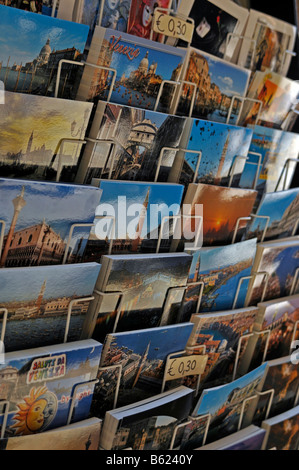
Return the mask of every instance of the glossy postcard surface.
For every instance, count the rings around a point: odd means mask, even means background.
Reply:
[[[208,357],[208,362],[204,372],[201,376],[201,380],[200,387],[209,388],[224,384],[233,378],[234,366],[237,359],[237,350],[240,338],[245,335],[252,333],[255,320],[258,312],[256,308],[235,310],[228,312],[221,312],[213,314],[193,315],[190,320],[194,325],[193,331],[189,341],[189,346],[205,346]],[[240,362],[245,353],[248,340],[243,340],[241,350],[238,359]]]
[[[208,434],[207,443],[217,440],[237,431],[242,405],[244,400],[254,395],[264,377],[267,366],[267,363],[233,382],[225,385],[209,389],[203,391],[197,404],[192,414],[195,417],[203,417],[209,413],[211,416],[211,420]],[[183,448],[190,449],[194,449],[201,445],[207,419],[203,418],[202,422],[199,420],[187,426],[184,439],[186,443]]]
[[[89,29],[87,26],[25,11],[0,5],[1,46],[0,59],[2,66],[0,72],[0,79],[4,82],[5,90],[10,91],[50,96],[54,95],[59,60],[63,59],[75,61],[80,60],[84,50]],[[74,96],[73,86],[75,82],[78,69],[74,64],[69,67],[62,67],[60,96],[67,98]]]
[[[113,140],[117,141],[116,154],[112,163],[111,147],[102,143],[94,147],[85,179],[85,183],[90,183],[91,178],[109,178],[120,180],[153,181],[158,171],[158,181],[167,181],[168,176],[176,155],[174,151],[163,151],[164,147],[178,148],[185,126],[185,118],[129,107],[112,104],[107,104],[102,111],[102,118],[98,129],[94,131],[94,137],[98,139]],[[158,170],[159,157],[163,150],[160,170]],[[103,108],[102,102],[98,104],[98,108]]]
[[[275,129],[259,126],[255,126],[251,145],[249,151],[262,155],[262,166],[258,175],[257,185],[256,189],[261,193],[279,191],[285,189],[289,189],[296,167],[296,162],[291,161],[286,165],[288,159],[297,159],[299,143],[299,135],[291,132],[285,132]],[[249,154],[248,159],[240,179],[239,186],[243,188],[252,188],[254,183],[257,171],[258,155],[256,156]]]
[[[117,365],[122,365],[120,386],[117,403],[117,407],[137,402],[160,393],[167,356],[178,351],[184,350],[193,327],[191,323],[183,324],[123,333],[108,334],[105,340],[101,362],[101,367],[107,367]],[[117,379],[120,370],[112,369],[98,372],[99,383],[95,388],[92,410],[94,415],[98,416],[111,409],[116,391]]]
[[[248,227],[245,237],[248,238],[255,237],[260,241],[264,233],[264,240],[276,240],[280,238],[286,238],[291,236],[296,226],[299,216],[299,188],[283,191],[265,194],[263,197],[256,213],[261,218],[255,217]]]
[[[167,292],[172,287],[186,286],[192,257],[186,254],[178,253],[179,254],[122,255],[103,256],[101,274],[98,281],[98,289],[107,293],[112,292],[123,292],[122,303],[120,309],[120,316],[116,331],[126,331],[157,327],[161,319],[163,307]],[[112,298],[106,298],[102,303],[98,311],[98,316],[93,335],[95,339],[103,338],[105,334],[112,332],[116,318],[117,295]],[[106,272],[106,261],[110,263]],[[100,281],[104,278],[103,285]]]
[[[76,223],[93,223],[96,208],[100,200],[101,191],[97,188],[87,186],[58,184],[32,181],[7,179],[2,178],[0,182],[0,217],[5,223],[3,248],[0,263],[0,267],[13,267],[61,264],[64,257],[71,226]],[[66,257],[68,263],[81,262],[85,244],[90,232],[90,228],[79,227],[74,233]]]
[[[81,146],[77,144],[67,143],[59,144],[62,139],[71,139],[76,135],[78,139],[83,140],[85,135],[92,107],[91,103],[84,103],[76,101],[58,99],[47,97],[30,95],[22,93],[13,93],[5,91],[5,103],[0,106],[1,127],[0,132],[0,173],[1,177],[25,178],[29,179],[55,181],[58,175],[60,181],[71,182],[76,172]],[[59,175],[56,174],[59,168]]]
[[[172,206],[172,212],[175,216],[180,213],[180,207],[184,189],[182,185],[170,184],[162,184],[104,180],[99,180],[99,187],[102,191],[101,203],[96,212],[96,215],[103,215],[107,204],[111,205],[115,214],[115,234],[112,249],[112,254],[123,254],[149,252],[155,252],[163,218],[169,215],[168,207]],[[96,222],[96,226],[92,231],[84,253],[84,261],[99,261],[102,254],[107,254],[111,238],[111,227],[108,222],[103,219]],[[134,207],[134,212],[130,211],[129,207]],[[128,214],[125,221],[123,218],[124,214]],[[165,239],[165,246],[167,242]]]
[[[72,265],[54,266],[27,267],[0,270],[0,307],[8,309],[8,314],[4,342],[6,352],[45,346],[63,342],[66,329],[67,315],[70,302],[92,295],[101,266],[95,263],[85,263]],[[90,302],[86,301],[73,306],[68,333],[68,341],[79,341],[85,316]],[[2,327],[3,322],[1,317]]]
[[[100,71],[92,67],[87,67],[83,74],[78,94],[77,99],[92,101],[102,100],[107,101],[108,91],[111,86],[112,74],[116,77],[110,101],[117,104],[122,104],[150,110],[154,109],[161,86],[163,80],[177,80],[180,74],[185,57],[186,51],[122,33],[113,30],[96,27],[87,61],[89,63],[112,68],[115,72],[105,70]],[[157,111],[169,112],[172,100],[174,87],[166,84]]]
[[[191,48],[187,58],[187,63],[183,75],[183,80],[189,82],[196,84],[196,94],[192,117],[210,120],[212,121],[226,123],[228,118],[228,114],[232,103],[233,96],[239,96],[244,97],[247,93],[250,71],[236,66],[216,57],[193,48]],[[176,113],[179,115],[188,115],[194,91],[194,87],[185,83],[179,100]],[[229,124],[236,124],[240,104],[240,100],[234,100],[234,103]]]
[[[267,433],[264,441],[263,448],[265,450],[269,450],[273,449],[278,450],[297,450],[299,443],[299,407],[297,406],[292,410],[279,415],[274,418],[267,420],[262,423],[262,427],[266,429]]]
[[[60,427],[66,425],[70,406],[70,398],[75,392],[77,400],[72,417],[72,422],[82,421],[88,417],[93,393],[94,384],[87,383],[95,379],[100,359],[102,345],[92,340],[74,342],[70,345],[59,345],[46,348],[38,348],[31,350],[24,350],[19,353],[7,353],[5,359],[5,364],[0,365],[0,392],[1,400],[8,400],[10,404],[6,428],[5,437],[28,435]],[[76,384],[80,384],[76,391],[73,390]],[[4,415],[2,414],[0,419],[3,424]]]
[[[195,182],[219,185],[227,185],[229,180],[229,174],[236,157],[247,157],[251,142],[253,131],[249,129],[202,120],[194,119],[187,148],[190,150],[199,150],[202,154],[200,164]],[[186,184],[192,182],[198,161],[194,154],[186,153],[181,175],[180,181]],[[245,158],[239,160],[235,167],[234,173],[236,176],[242,174],[245,162]]]
[[[249,217],[252,212],[256,198],[257,192],[252,190],[242,190],[238,188],[230,188],[198,183],[200,184],[190,184],[186,193],[184,204],[191,204],[190,215],[196,215],[196,205],[203,205],[203,246],[216,245],[226,245],[232,242],[233,236],[236,229],[239,233],[247,226],[247,221],[240,221],[239,225],[237,230],[237,223],[239,218]],[[190,221],[191,227],[195,225],[195,221]]]

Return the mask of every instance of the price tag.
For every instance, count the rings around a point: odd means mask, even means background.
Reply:
[[[156,9],[153,20],[153,28],[154,32],[178,39],[181,39],[189,43],[191,43],[193,36],[194,28],[194,24],[189,22],[162,12]]]
[[[208,357],[207,355],[190,355],[176,358],[172,358],[168,359],[165,369],[165,381],[169,381],[185,377],[191,375],[201,375],[204,371],[207,363]]]

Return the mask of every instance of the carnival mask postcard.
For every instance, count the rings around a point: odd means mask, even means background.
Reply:
[[[78,178],[86,184],[90,183],[92,178],[106,178],[120,180],[151,181],[167,181],[171,172],[178,151],[171,151],[166,148],[178,148],[185,129],[186,119],[181,117],[130,107],[101,102],[99,102],[88,137],[105,141],[95,145],[92,141],[87,143],[82,156],[78,172]]]
[[[215,314],[192,315],[190,321],[193,326],[193,330],[189,338],[188,347],[199,346],[205,347],[205,352],[208,356],[208,361],[204,372],[201,376],[200,383],[200,388],[211,388],[228,382],[232,380],[235,373],[238,373],[238,367],[244,356],[246,354],[248,339],[242,339],[242,346],[238,353],[239,344],[243,336],[252,333],[258,310],[256,307],[235,310],[213,313]]]
[[[253,188],[256,181],[256,188],[260,196],[265,193],[289,189],[292,182],[296,167],[297,162],[292,160],[297,160],[299,144],[299,134],[261,126],[255,126],[247,160],[239,182],[239,187],[246,188]],[[261,155],[261,166],[258,170],[259,157]]]
[[[55,91],[59,63],[62,59],[76,61],[80,60],[84,51],[89,29],[88,26],[54,18],[0,5],[0,23],[1,33],[0,42],[1,46],[0,59],[2,66],[0,72],[0,79],[4,84],[6,91],[20,92],[48,96],[53,96]],[[78,66],[69,64],[61,69],[60,81],[61,85],[59,96],[67,99],[75,97],[74,85],[77,79]]]
[[[299,188],[292,189],[271,193],[266,193],[263,197],[256,213],[256,217],[254,217],[248,227],[244,238],[247,239],[255,237],[260,241],[275,240],[292,236],[294,231],[298,230],[299,210]]]
[[[237,308],[243,308],[248,288],[248,281],[241,282],[242,278],[247,278],[251,273],[256,253],[256,238],[248,241],[218,247],[208,248],[202,248],[199,250],[187,250],[188,253],[193,254],[193,258],[199,256],[200,260],[199,267],[195,281],[204,283],[202,298],[200,306],[200,312],[206,312],[230,310],[234,307],[234,301]],[[240,288],[238,289],[240,283]]]
[[[228,185],[231,173],[233,173],[233,186],[235,180],[241,177],[250,146],[253,133],[251,129],[203,120],[191,119],[191,128],[186,150],[192,150],[192,153],[186,152],[184,160],[177,169],[179,176],[178,182],[182,183],[186,185],[191,182],[212,184],[219,185]],[[173,166],[177,166],[178,156]],[[200,158],[200,163],[198,167],[198,158]],[[200,153],[199,157],[194,152]],[[171,174],[175,171],[173,167]]]
[[[276,73],[267,70],[264,72],[255,72],[246,96],[251,100],[255,100],[256,102],[249,101],[245,103],[242,111],[239,117],[238,125],[245,126],[260,125],[277,129],[281,128],[293,105],[296,104],[299,91],[299,83],[293,80],[284,77]]]
[[[101,189],[89,186],[71,185],[59,183],[52,183],[0,178],[0,217],[4,234],[0,264],[0,268],[9,267],[14,267],[48,265],[67,263],[76,263],[81,262],[86,242],[90,233],[90,227],[78,227],[74,230],[70,242],[68,242],[71,228],[74,224],[83,223],[92,225],[94,220],[96,208],[100,202]]]
[[[161,229],[162,219],[168,216],[171,205],[173,215],[179,215],[184,189],[183,185],[171,184],[134,182],[106,180],[92,180],[102,191],[101,201],[94,215],[103,217],[109,205],[114,215],[114,234],[112,234],[112,220],[95,220],[95,226],[92,230],[84,252],[84,261],[99,261],[101,256],[108,253],[112,238],[112,254],[133,254],[149,252],[155,253]],[[168,240],[163,240],[163,248],[166,252],[168,242],[168,252],[173,232],[170,226]],[[139,211],[140,216],[138,220],[136,216]],[[163,229],[163,237],[166,234]]]
[[[73,413],[70,417],[70,423],[74,423],[88,418],[93,395],[94,385],[100,360],[102,345],[94,340],[87,340],[70,343],[26,350],[16,353],[5,353],[5,363],[0,365],[0,396],[2,401],[8,401],[10,406],[6,417],[3,404],[0,419],[1,426],[5,423],[6,431],[4,437],[27,436],[68,425],[70,402],[76,396]]]
[[[154,40],[155,41],[163,42],[163,36],[158,34],[159,33],[152,32],[153,22],[153,18],[156,8],[161,8],[161,12],[165,12],[172,7],[172,0],[131,0],[131,6],[128,24],[127,32],[132,35]]]
[[[63,343],[65,337],[70,341],[76,341],[80,338],[85,317],[89,304],[89,300],[83,300],[91,297],[100,271],[100,265],[96,263],[82,263],[73,265],[8,268],[0,270],[0,307],[8,310],[4,340],[5,352],[40,347],[54,344]],[[67,326],[67,317],[71,302],[74,304],[69,324]],[[2,328],[4,328],[4,323],[1,318]]]
[[[244,34],[247,40],[242,42],[238,63],[242,66],[249,68],[253,71],[264,71],[267,69],[280,74],[285,77],[288,72],[291,60],[291,55],[285,52],[294,50],[296,35],[296,27],[288,23],[250,8],[248,20]]]
[[[298,280],[296,283],[296,272],[299,267],[299,237],[293,237],[282,240],[265,242],[257,244],[257,252],[253,267],[253,271],[261,274],[250,280],[245,305],[255,305],[263,299],[265,301],[284,297],[298,293]]]
[[[75,143],[62,142],[62,139],[84,139],[92,108],[92,104],[83,102],[46,97],[20,93],[5,92],[5,102],[0,107],[1,126],[0,131],[0,176],[12,178],[22,178],[47,181],[55,181],[72,182],[77,172],[77,166],[82,145]]]
[[[194,422],[185,427],[183,443],[190,450],[201,446],[207,425],[207,415],[210,414],[210,423],[207,438],[207,443],[213,442],[217,440],[225,437],[237,431],[244,400],[255,396],[257,391],[262,387],[268,364],[264,364],[253,371],[230,383],[220,386],[204,390],[201,395],[191,415],[194,419]],[[251,399],[245,411],[245,416],[243,420],[243,426],[251,424],[247,418],[252,408],[256,408]]]
[[[168,355],[184,350],[193,327],[190,322],[178,325],[142,330],[138,330],[122,333],[108,334],[105,339],[98,376],[99,382],[95,387],[92,411],[95,416],[101,416],[107,411],[112,409],[117,383],[117,375],[121,374],[120,388],[118,392],[117,407],[128,405],[147,398],[153,397],[161,392],[164,372]],[[122,369],[103,370],[101,369],[122,364]]]
[[[232,5],[230,1],[226,0],[182,0],[179,5],[178,10],[178,14],[183,14],[195,21],[194,32],[191,45],[196,48],[213,55],[235,63],[235,55],[240,44],[240,40],[236,37],[243,34],[248,16],[248,10],[236,4]]]
[[[181,385],[169,393],[169,392],[158,394],[152,399],[148,399],[138,402],[133,405],[119,408],[107,412],[104,420],[100,443],[101,447],[105,450],[120,450],[128,448],[132,448],[132,450],[168,450],[170,446],[172,438],[175,428],[186,420],[192,406],[192,402],[194,391]]]
[[[93,304],[89,310],[83,330],[84,335],[91,335],[95,339],[104,341],[106,334],[114,332],[122,332],[139,329],[153,328],[160,326],[165,300],[169,289],[176,287],[186,287],[192,256],[184,253],[168,253],[166,254],[105,255],[101,256],[101,271],[96,286],[97,291],[104,294],[99,295],[99,300]]]
[[[241,241],[237,239],[243,234],[248,222],[245,220],[239,221],[239,219],[249,217],[252,212],[255,203],[257,192],[253,190],[245,190],[237,188],[230,188],[199,183],[200,184],[189,184],[183,203],[190,208],[189,212],[185,215],[195,216],[198,211],[198,206],[202,204],[203,212],[203,246],[216,245],[226,245],[232,242],[236,232],[236,241]],[[188,216],[183,227],[183,233],[188,235],[187,223],[195,233],[198,221],[190,219],[188,223]]]
[[[177,81],[180,75],[187,51],[145,39],[136,37],[110,29],[103,28],[98,26],[95,30],[91,46],[87,59],[87,63],[94,65],[85,67],[77,95],[77,99],[84,101],[96,101],[100,100],[107,101],[108,95],[111,102],[150,110],[154,110],[169,113],[174,105],[174,85],[163,82],[166,80]],[[109,68],[104,70],[97,69],[97,65]]]
[[[291,410],[266,420],[262,422],[262,428],[266,430],[266,434],[263,443],[262,450],[298,450],[299,442],[299,406],[297,406]]]
[[[31,435],[25,435],[10,437],[5,438],[7,439],[0,439],[0,450],[18,450],[22,451],[27,450],[31,451],[52,450],[57,451],[61,450],[76,451],[99,450],[99,445],[102,422],[102,420],[95,418],[90,418],[77,423],[70,424],[47,432],[38,433]]]
[[[218,122],[233,124],[237,124],[238,117],[241,106],[241,101],[238,97],[244,98],[246,96],[250,77],[250,71],[246,69],[230,63],[200,50],[190,47],[185,62],[181,77],[184,82],[191,82],[194,86],[187,83],[183,84],[181,93],[176,95],[176,110],[175,114],[182,115],[187,115],[191,112],[193,118],[205,119]]]

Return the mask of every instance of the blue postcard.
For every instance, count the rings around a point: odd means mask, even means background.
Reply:
[[[189,275],[189,280],[194,282],[194,276],[196,276],[196,281],[202,281],[204,284],[203,296],[200,308],[200,312],[205,312],[229,310],[233,308],[235,297],[237,296],[235,308],[243,308],[248,288],[248,280],[245,279],[240,286],[239,293],[237,290],[241,279],[250,275],[255,257],[257,244],[256,238],[255,239],[220,247],[206,248],[187,252],[193,255],[194,260]],[[200,261],[198,266],[197,260]]]
[[[203,120],[193,119],[189,140],[187,147],[189,150],[201,152],[201,159],[196,176],[195,173],[198,161],[198,157],[193,153],[186,153],[184,162],[181,170],[180,181],[186,184],[193,181],[199,183],[205,183],[219,185],[227,185],[229,181],[229,177],[234,164],[234,178],[240,178],[244,168],[246,158],[250,147],[253,131],[250,129]]]
[[[49,96],[54,96],[59,61],[63,59],[75,61],[81,60],[84,50],[89,30],[88,26],[43,15],[38,15],[34,13],[0,5],[0,27],[1,31],[0,46],[0,60],[1,64],[0,77],[7,91],[20,92]],[[59,96],[67,98],[75,97],[74,86],[77,78],[78,66],[69,64],[62,67]]]
[[[5,355],[5,363],[0,365],[0,394],[1,400],[8,401],[9,405],[6,427],[5,437],[24,436],[58,428],[67,424],[71,403],[74,398],[74,409],[71,417],[71,424],[88,418],[94,389],[94,383],[89,383],[96,379],[102,347],[101,343],[91,340],[85,340],[68,344],[63,344],[47,347],[24,350],[18,353],[9,353]],[[5,417],[3,404],[1,408],[0,423],[3,424]]]
[[[79,100],[97,101],[102,100],[107,101],[109,90],[112,86],[112,76],[114,75],[115,81],[110,99],[110,102],[142,108],[146,110],[154,110],[160,89],[162,94],[157,110],[168,113],[172,106],[174,95],[174,86],[167,83],[161,91],[162,81],[167,80],[177,81],[180,75],[186,54],[186,50],[169,46],[142,38],[138,38],[116,30],[103,28],[98,26],[95,30],[87,59],[87,63],[110,68],[112,70],[100,70],[95,67],[85,67],[77,96]]]
[[[112,254],[123,254],[149,252],[155,252],[163,218],[169,216],[169,207],[171,206],[173,215],[179,215],[184,189],[182,185],[167,183],[150,183],[108,180],[92,180],[102,191],[101,201],[96,212],[96,216],[104,216],[108,205],[113,209],[115,220],[115,229],[112,248]],[[111,219],[97,220],[87,243],[84,255],[84,261],[99,261],[101,255],[108,253],[112,233],[111,226]],[[172,231],[169,222],[169,238],[163,240],[163,249],[169,244]],[[166,233],[164,228],[162,237],[166,237]]]
[[[88,299],[92,296],[101,266],[96,263],[82,263],[71,265],[10,268],[0,269],[0,308],[7,309],[8,314],[4,339],[5,352],[45,346],[64,342],[65,334],[68,341],[76,341],[80,339],[84,320],[90,303]],[[67,325],[67,315],[72,301],[71,316]],[[4,329],[3,314],[1,316],[1,324]]]
[[[0,210],[1,228],[4,233],[3,246],[0,263],[0,267],[18,267],[60,264],[64,261],[70,263],[82,262],[82,256],[90,231],[89,227],[78,227],[73,232],[70,243],[68,241],[71,228],[74,224],[83,223],[92,225],[94,220],[95,212],[100,200],[101,192],[99,188],[88,186],[57,183],[52,183],[0,178]]]

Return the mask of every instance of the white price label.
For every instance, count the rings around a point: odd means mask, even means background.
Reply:
[[[194,24],[189,22],[162,12],[156,9],[154,16],[153,23],[153,28],[154,32],[178,39],[181,39],[189,43],[191,43],[193,36],[194,28]]]
[[[169,381],[185,377],[191,375],[201,375],[204,371],[207,363],[208,357],[207,355],[192,355],[175,358],[171,358],[167,360],[165,371],[165,380]]]

